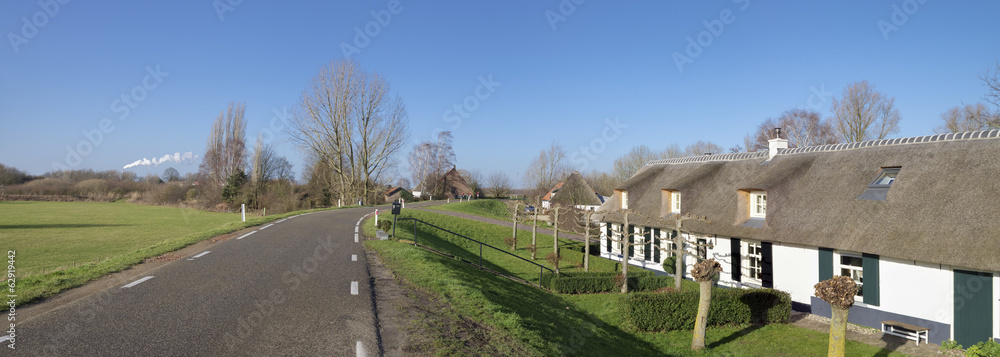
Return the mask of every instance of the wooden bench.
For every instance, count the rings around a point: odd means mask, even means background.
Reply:
[[[881,321],[883,334],[887,334],[897,336],[916,341],[918,346],[921,338],[926,343],[928,343],[928,336],[929,328],[922,327],[891,320],[889,321]]]

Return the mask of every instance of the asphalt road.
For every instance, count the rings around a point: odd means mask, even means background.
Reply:
[[[251,234],[212,245],[208,251],[195,253],[149,272],[150,278],[137,278],[73,302],[18,325],[16,355],[71,356],[196,356],[257,355],[332,356],[379,355],[380,343],[373,310],[369,279],[361,237],[356,240],[356,224],[373,208],[358,208],[311,213],[259,227]]]

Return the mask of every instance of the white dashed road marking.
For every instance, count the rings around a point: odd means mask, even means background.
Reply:
[[[272,224],[268,224],[268,225],[261,227],[260,230],[266,229],[274,225]]]
[[[199,258],[210,253],[212,251],[206,251],[194,256],[193,258]]]
[[[359,286],[357,281],[353,281],[351,284],[351,294],[354,295],[358,295],[359,291]]]
[[[359,228],[356,224],[355,231],[355,233],[359,232]]]
[[[235,239],[239,240],[251,235],[257,232],[258,231],[253,231],[249,233],[248,233],[237,238]]]
[[[280,223],[285,221],[289,218],[285,218],[285,219],[278,220],[278,221],[274,223]]]
[[[10,340],[10,336],[8,335],[3,335],[5,336],[0,336],[0,343]],[[359,345],[359,349],[360,347],[360,341],[358,341]]]
[[[153,278],[155,276],[147,276],[128,284],[121,287],[122,288],[130,288],[135,286],[141,283]]]
[[[357,261],[357,255],[352,254],[351,256],[351,260],[353,261]]]
[[[356,346],[356,356],[361,357],[367,357],[367,352],[364,347],[361,341],[357,341]]]
[[[357,233],[355,233],[354,238],[354,242],[357,243],[359,242],[359,237]]]

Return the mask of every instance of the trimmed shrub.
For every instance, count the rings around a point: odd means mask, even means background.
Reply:
[[[542,285],[547,287],[554,292],[575,294],[580,293],[595,293],[617,291],[621,288],[621,281],[615,279],[621,274],[617,272],[571,272],[562,273],[558,276],[547,275],[542,277]],[[652,271],[639,269],[629,273],[629,289],[636,291],[645,291],[656,290],[673,284],[673,278],[664,276],[655,277]]]
[[[378,223],[378,229],[388,233],[392,230],[392,221],[390,220],[380,220]]]
[[[773,289],[740,289],[714,288],[712,292],[712,300],[708,323],[713,326],[735,324],[756,324],[787,323],[791,312],[791,299],[788,293]],[[689,330],[693,328],[699,301],[699,292],[689,291],[666,293],[644,293],[630,294],[621,299],[621,308],[624,313],[626,324],[643,331]]]
[[[675,274],[676,266],[676,257],[672,256],[663,260],[662,265],[664,269],[664,271],[670,274]]]

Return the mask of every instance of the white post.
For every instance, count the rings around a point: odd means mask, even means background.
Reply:
[[[378,227],[378,211],[376,208],[375,213],[375,226]]]
[[[341,199],[338,199],[338,207],[342,207],[341,203]]]
[[[400,198],[402,199],[400,199],[401,203],[401,208],[405,208],[405,199]]]
[[[263,215],[266,216],[266,208],[267,207],[263,208]]]
[[[245,214],[245,204],[241,204],[241,208],[242,222],[244,222],[246,221]]]

